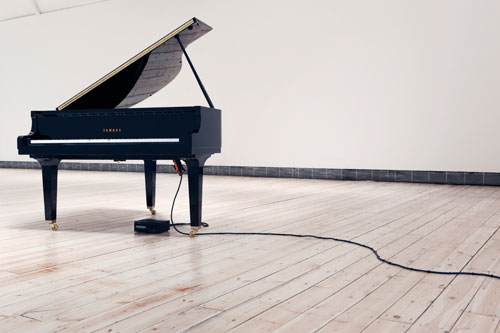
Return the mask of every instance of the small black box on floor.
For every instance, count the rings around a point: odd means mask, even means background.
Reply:
[[[169,230],[170,225],[170,221],[168,220],[145,219],[142,220],[134,221],[134,230],[135,232],[144,233],[152,233],[156,234],[164,232]]]

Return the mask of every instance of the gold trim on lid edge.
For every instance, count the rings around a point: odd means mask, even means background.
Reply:
[[[65,108],[69,105],[101,84],[124,69],[137,60],[153,50],[188,27],[196,22],[194,17],[167,35],[151,45],[147,48],[115,69],[80,92],[56,108],[59,111]]]

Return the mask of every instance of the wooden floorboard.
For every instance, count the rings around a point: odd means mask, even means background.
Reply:
[[[44,223],[40,170],[0,169],[0,332],[148,332],[179,331],[202,332],[362,332],[463,332],[495,332],[500,330],[500,280],[472,276],[434,275],[409,271],[380,263],[368,250],[348,244],[314,239],[242,235],[199,236],[193,239],[172,231],[158,235],[133,234],[133,220],[150,217],[145,204],[143,174],[60,170],[58,201],[58,231],[54,232]],[[500,274],[500,187],[491,187],[289,179],[206,176],[204,187],[204,220],[211,225],[206,231],[296,233],[345,238],[375,247],[383,257],[414,267],[447,271],[476,271]],[[172,174],[157,174],[157,218],[169,219],[170,206],[179,178]],[[174,214],[175,222],[187,222],[189,217],[186,181],[181,189]]]

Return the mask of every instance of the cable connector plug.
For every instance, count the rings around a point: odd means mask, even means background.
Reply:
[[[174,160],[173,163],[174,163],[174,167],[177,172],[180,175],[178,176],[182,176],[185,171],[185,170],[180,160]]]

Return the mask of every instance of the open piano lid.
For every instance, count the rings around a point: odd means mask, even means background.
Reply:
[[[213,29],[195,17],[188,21],[135,56],[59,106],[56,110],[97,109],[128,108],[142,101],[160,90],[173,80],[180,71],[182,64],[182,49],[174,36],[178,35],[184,47]]]

